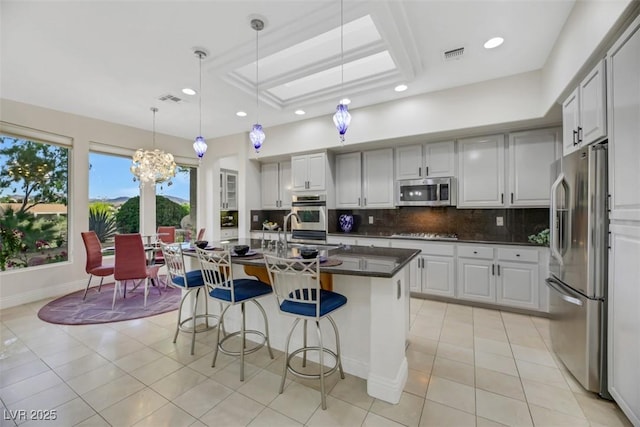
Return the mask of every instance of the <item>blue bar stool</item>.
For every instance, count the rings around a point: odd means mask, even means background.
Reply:
[[[209,314],[208,307],[208,290],[200,270],[186,271],[181,245],[180,243],[173,243],[167,244],[160,242],[161,249],[168,273],[169,277],[167,284],[172,287],[182,289],[183,293],[178,312],[178,317],[176,331],[174,336],[173,343],[176,343],[179,331],[192,332],[191,349],[191,355],[194,355],[195,343],[195,334],[209,330],[217,325],[209,325],[209,319],[215,319],[218,326],[222,327],[221,316]],[[184,303],[187,299],[195,290],[192,310],[188,317],[181,321]],[[197,307],[198,301],[201,291],[204,298],[205,308],[205,313],[201,314],[197,314]],[[197,319],[205,319],[205,324],[203,328],[197,328]],[[185,326],[189,323],[193,323],[191,327]]]
[[[242,314],[240,330],[232,333],[224,333],[224,337],[220,339],[220,328],[218,328],[212,366],[215,367],[218,351],[228,355],[240,356],[240,381],[244,381],[244,361],[245,355],[255,352],[266,345],[272,360],[274,358],[269,341],[267,316],[262,306],[256,299],[272,293],[272,287],[265,283],[255,279],[233,279],[231,264],[231,254],[229,250],[216,250],[212,251],[196,248],[204,281],[210,289],[209,296],[225,305],[221,315],[222,323],[224,327],[224,315],[231,306],[240,305]],[[250,301],[254,303],[262,313],[265,329],[264,333],[257,330],[246,330],[246,324],[245,303]],[[241,336],[240,350],[236,351],[225,348],[225,342],[235,336]],[[256,335],[262,340],[251,347],[247,347],[246,334]]]
[[[283,393],[287,373],[290,372],[299,377],[309,379],[320,379],[322,410],[326,409],[325,377],[339,370],[341,378],[345,378],[341,362],[339,333],[331,314],[346,304],[348,298],[338,293],[321,289],[320,284],[319,259],[303,260],[280,258],[265,254],[265,260],[270,280],[277,298],[279,309],[282,314],[295,317],[286,341],[283,373],[279,393]],[[317,351],[319,359],[319,372],[315,374],[309,374],[296,370],[291,363],[292,358],[303,352],[302,366],[306,367],[306,355],[307,351]],[[334,330],[336,342],[336,351],[324,347],[320,321],[324,318],[328,319]],[[300,320],[304,320],[303,347],[297,349],[290,353],[289,348],[291,337]],[[315,321],[318,340],[318,346],[307,346],[307,330],[306,326],[309,319]],[[325,353],[334,358],[335,362],[333,367],[326,369],[324,362]]]

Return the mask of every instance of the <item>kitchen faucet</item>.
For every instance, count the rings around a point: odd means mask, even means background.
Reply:
[[[284,248],[285,254],[288,249],[287,234],[287,223],[290,217],[293,216],[295,217],[297,221],[300,221],[298,214],[293,211],[289,212],[284,218],[283,222],[284,240]]]

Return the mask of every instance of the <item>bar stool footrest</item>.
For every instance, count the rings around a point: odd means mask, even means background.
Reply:
[[[320,351],[320,346],[312,346],[310,347],[303,347],[296,350],[290,353],[287,359],[287,370],[294,375],[304,379],[320,379],[321,375],[320,373],[316,374],[310,374],[298,371],[291,365],[291,361],[293,357],[300,353],[308,351]],[[335,362],[334,366],[325,371],[324,372],[324,378],[334,373],[339,367],[337,354],[330,349],[324,347],[323,352],[333,357]]]
[[[196,325],[195,333],[199,333],[208,331],[213,329],[220,324],[220,316],[211,314],[199,314],[195,316],[196,323],[198,319],[207,319],[206,322],[208,322],[208,319],[217,319],[214,325],[209,324],[207,327],[207,323]],[[193,333],[193,326],[184,326],[188,323],[193,323],[193,316],[192,316],[185,319],[180,322],[178,327],[179,331],[184,332]]]
[[[245,355],[253,353],[265,346],[267,342],[267,338],[263,332],[256,330],[245,330],[245,336],[249,334],[259,336],[262,340],[262,342],[256,342],[248,340],[255,344],[255,346],[246,348],[243,351]],[[241,335],[241,331],[237,331],[235,332],[229,333],[221,339],[218,345],[219,351],[227,355],[234,356],[241,356],[241,351],[235,351],[229,350],[224,348],[223,344],[229,339],[233,337]]]

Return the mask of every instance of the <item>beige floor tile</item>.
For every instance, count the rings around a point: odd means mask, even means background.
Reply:
[[[448,359],[439,357],[436,357],[432,371],[432,375],[447,379],[471,386],[474,386],[475,382],[475,370],[474,366]]]
[[[76,360],[89,354],[93,354],[93,350],[86,346],[82,345],[76,345],[57,352],[53,352],[45,356],[41,356],[41,358],[46,364],[52,368],[66,364],[71,363]]]
[[[529,408],[535,425],[537,427],[559,427],[564,426],[569,427],[590,426],[588,419],[575,417],[563,413],[539,406],[533,404],[529,404]]]
[[[12,384],[0,389],[0,397],[5,405],[10,405],[15,402],[19,401],[39,392],[63,383],[63,381],[52,371],[46,371],[42,373],[28,378],[19,382]]]
[[[587,417],[591,422],[613,427],[622,426],[631,426],[630,422],[624,414],[614,402],[601,399],[592,393],[587,395],[575,395],[576,398],[586,417]]]
[[[426,394],[429,383],[430,378],[430,374],[425,373],[420,371],[409,369],[407,381],[405,385],[404,391],[424,398]],[[336,387],[339,385],[337,383]]]
[[[233,393],[201,417],[200,421],[209,426],[244,426],[252,422],[265,407],[249,398],[237,393]]]
[[[511,331],[507,328],[507,332],[508,338],[510,343],[532,348],[543,350],[547,349],[546,345],[536,330],[533,334],[522,332],[518,329],[518,330]]]
[[[98,367],[97,368],[86,373],[67,380],[67,384],[77,393],[81,395],[100,386],[108,383],[126,374],[127,373],[111,363],[106,364]]]
[[[436,340],[421,337],[413,334],[409,334],[408,341],[409,339],[409,349],[427,354],[435,355],[437,350],[438,345],[438,341]]]
[[[209,378],[187,367],[183,367],[152,384],[150,387],[167,399],[171,400],[191,389]]]
[[[279,389],[281,382],[281,376],[265,370],[261,370],[256,375],[252,377],[237,389],[238,392],[264,405],[267,405],[273,401],[279,394]],[[285,386],[291,381],[287,380]]]
[[[465,363],[467,364],[474,365],[474,352],[473,348],[463,347],[443,342],[440,342],[438,345],[436,356]]]
[[[424,405],[420,421],[419,426],[430,427],[434,426],[443,427],[474,427],[476,422],[476,417],[470,413],[441,404],[427,399]]]
[[[489,339],[494,341],[498,341],[508,343],[509,341],[505,329],[502,327],[498,328],[492,327],[486,327],[481,324],[474,327],[474,337]]]
[[[466,331],[460,330],[451,330],[446,333],[443,332],[440,337],[440,342],[444,342],[455,345],[467,348],[473,348],[474,344],[474,339],[473,334]]]
[[[474,337],[474,347],[475,351],[488,353],[495,354],[508,357],[513,357],[512,351],[509,343],[505,342],[488,339],[480,337]]]
[[[113,363],[121,369],[129,373],[154,361],[160,359],[163,355],[159,352],[146,347],[145,348],[115,360]]]
[[[277,397],[268,407],[287,416],[301,423],[305,424],[321,403],[321,399],[320,392],[309,388],[295,382],[291,382],[289,386],[285,388],[284,392]]]
[[[250,427],[271,427],[275,426],[282,427],[302,427],[302,424],[286,416],[267,407],[254,418],[248,425]]]
[[[362,427],[401,427],[404,425],[391,420],[380,416],[371,412],[368,412],[363,423],[362,422]]]
[[[405,352],[409,368],[415,370],[423,372],[429,374],[433,368],[434,355],[430,354],[426,354],[418,351],[413,350],[410,348]]]
[[[146,385],[150,385],[183,367],[183,365],[166,356],[162,356],[162,357],[139,368],[131,372],[130,374]]]
[[[146,388],[133,394],[102,411],[101,414],[112,426],[119,426],[132,425],[150,415],[154,412],[168,403],[169,401],[156,392],[148,388]]]
[[[35,420],[20,425],[24,427],[48,425],[53,426],[72,426],[84,421],[96,415],[96,412],[85,402],[80,398],[76,398],[54,408],[55,414],[55,418],[50,421]],[[48,415],[52,415],[51,411]]]
[[[475,354],[475,361],[476,367],[478,367],[492,370],[510,375],[518,376],[515,360],[511,357],[507,357],[494,354],[476,351]]]
[[[407,393],[402,393],[399,403],[394,405],[377,399],[373,402],[370,411],[381,416],[405,425],[412,426],[418,425],[424,404],[424,399],[420,397]]]
[[[351,375],[345,375],[345,379],[338,381],[329,394],[336,398],[356,406],[365,410],[369,410],[374,400],[375,399],[367,394],[367,380]],[[417,371],[413,371],[417,377],[423,376],[424,374]],[[411,369],[409,373],[409,378],[411,378]],[[424,389],[426,391],[426,385]]]
[[[18,383],[27,379],[43,373],[49,371],[50,368],[43,362],[39,359],[35,359],[27,363],[18,365],[10,369],[3,370],[0,379],[0,388],[4,388],[10,385]]]
[[[533,426],[527,403],[520,400],[514,399],[482,390],[477,388],[476,393],[476,412],[478,416],[510,426]]]
[[[305,425],[312,427],[337,426],[361,426],[367,414],[367,411],[351,404],[327,395],[327,409],[318,408]]]
[[[232,389],[236,390],[243,385],[259,372],[260,368],[250,364],[245,361],[244,372],[244,381],[240,381],[240,362],[236,359],[235,361],[229,364],[223,369],[220,370],[213,376],[215,380]]]
[[[7,408],[11,410],[26,410],[28,414],[32,410],[44,410],[51,409],[77,398],[77,394],[69,387],[66,384],[62,383],[39,392],[11,404],[7,404]]]
[[[111,425],[98,414],[91,417],[75,425],[74,427],[111,427]]]
[[[477,416],[476,419],[476,427],[508,427],[510,426],[504,424],[481,417]]]
[[[523,385],[526,397],[529,404],[533,404],[580,418],[585,418],[584,414],[572,392],[568,390],[528,380],[522,380]]]
[[[110,364],[109,360],[96,353],[93,353],[83,357],[72,362],[55,368],[53,369],[62,379],[67,381],[73,378],[87,373],[106,365]]]
[[[81,396],[91,407],[97,411],[101,411],[121,400],[145,388],[143,384],[135,378],[126,374],[106,384],[102,385],[83,394]]]
[[[191,389],[174,399],[173,403],[178,406],[191,415],[198,418],[210,410],[233,393],[233,390],[211,379],[207,379]]]
[[[434,376],[432,375],[427,393],[427,399],[439,403],[473,414],[475,414],[475,391],[474,387],[462,384]]]
[[[133,425],[136,427],[155,427],[160,426],[183,427],[191,426],[197,419],[171,403],[168,403]]]
[[[511,346],[513,353],[515,359],[522,360],[554,368],[558,368],[558,367],[549,351],[545,349],[536,349],[515,344],[512,343]]]
[[[476,370],[476,387],[484,390],[523,401],[526,401],[520,378],[516,376],[501,373],[493,370],[477,367]]]
[[[17,367],[23,364],[31,362],[39,359],[37,355],[30,350],[16,338],[15,341],[11,339],[8,341],[14,341],[8,345],[3,345],[0,348],[0,353],[3,357],[0,361],[0,371],[4,372]],[[6,341],[2,343],[6,344]]]
[[[516,363],[520,377],[523,379],[540,382],[546,384],[569,390],[569,386],[560,370],[556,368],[541,365],[521,360],[516,360]]]

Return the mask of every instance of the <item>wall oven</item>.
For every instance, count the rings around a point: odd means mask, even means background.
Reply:
[[[315,241],[319,240],[326,241],[327,227],[326,195],[321,194],[315,195],[292,195],[292,210],[297,216],[291,216],[291,223],[292,239],[298,241],[307,241],[311,240]]]
[[[396,199],[396,206],[448,206],[456,204],[455,180],[451,177],[443,177],[441,178],[430,178],[411,180],[397,180],[395,193]]]

